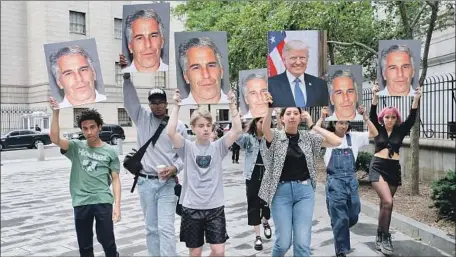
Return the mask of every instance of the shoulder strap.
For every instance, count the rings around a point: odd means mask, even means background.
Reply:
[[[160,135],[163,130],[167,125],[169,118],[168,116],[165,116],[161,122],[159,126],[152,137],[138,150],[138,154],[139,154],[142,156],[145,152],[150,143],[152,142],[153,146],[154,146]]]
[[[346,136],[348,147],[351,148],[352,144],[351,136],[348,132],[346,135]]]

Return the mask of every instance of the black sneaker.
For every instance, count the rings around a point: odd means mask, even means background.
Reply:
[[[258,251],[264,250],[263,249],[263,248],[261,236],[257,236],[254,243],[254,249]]]
[[[377,234],[376,238],[375,245],[376,250],[381,250],[382,239],[383,233],[382,231],[378,230],[377,229]]]
[[[336,254],[336,257],[346,257],[346,254],[344,253],[340,253]]]
[[[269,223],[263,223],[264,230],[264,234],[267,239],[270,239],[272,236],[272,231],[270,227]]]
[[[392,255],[394,252],[391,239],[391,234],[389,233],[385,233],[384,231],[382,238],[382,242],[380,247],[381,252],[386,255]]]

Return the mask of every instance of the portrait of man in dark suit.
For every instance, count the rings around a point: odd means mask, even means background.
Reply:
[[[326,81],[305,72],[309,61],[309,48],[303,41],[297,40],[290,40],[284,44],[282,55],[282,60],[286,70],[282,73],[268,79],[268,89],[272,96],[273,103],[271,107],[290,107],[288,106],[299,107],[326,106],[329,98],[327,85]]]

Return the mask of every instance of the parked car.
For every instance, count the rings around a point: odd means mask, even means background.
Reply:
[[[231,122],[232,121],[216,121],[215,124],[218,124],[221,129],[222,129],[224,134],[225,134],[230,130]]]
[[[37,148],[39,143],[42,143],[43,145],[47,145],[51,144],[50,136],[45,133],[39,132],[32,130],[25,129],[21,130],[15,130],[11,131],[5,135],[1,136],[0,150],[11,148],[21,148],[25,147],[30,148]]]
[[[102,129],[99,136],[101,140],[105,142],[113,145],[117,144],[118,139],[126,140],[125,139],[125,134],[123,129],[121,126],[114,124],[106,124],[102,126]],[[85,138],[81,130],[76,132],[68,133],[64,133],[64,137],[65,137],[70,140],[70,139],[74,139],[85,140]]]

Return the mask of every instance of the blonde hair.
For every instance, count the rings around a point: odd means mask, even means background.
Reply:
[[[192,114],[190,120],[190,124],[191,126],[195,126],[196,121],[200,118],[204,118],[211,123],[212,123],[212,115],[208,110],[204,109],[196,109]]]

